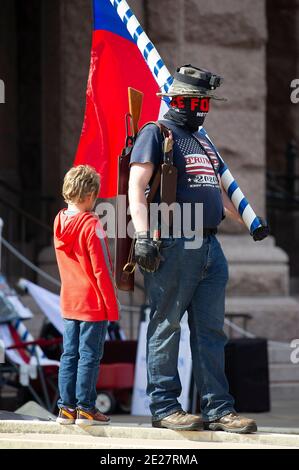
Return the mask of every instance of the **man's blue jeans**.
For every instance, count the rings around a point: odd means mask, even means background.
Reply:
[[[147,355],[148,381],[147,392],[150,398],[150,408],[154,420],[159,420],[182,409],[177,399],[181,393],[181,384],[177,369],[180,334],[180,320],[187,309],[194,378],[201,400],[201,410],[204,421],[213,421],[233,411],[234,400],[230,394],[224,370],[224,349],[227,339],[223,331],[225,304],[225,289],[228,279],[228,265],[220,244],[214,234],[203,238],[202,247],[188,250],[184,245],[186,238],[165,239],[161,246],[162,261],[157,272],[151,273],[143,271],[146,289],[151,308],[150,319],[147,335]]]
[[[94,409],[97,396],[96,387],[99,371],[99,366],[103,353],[104,345],[107,329],[107,321],[92,322],[64,319],[63,352],[60,362],[59,375],[58,379],[60,396],[58,403],[58,407],[79,408],[89,411]]]

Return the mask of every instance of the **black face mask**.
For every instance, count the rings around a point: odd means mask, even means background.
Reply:
[[[186,127],[192,131],[196,131],[198,127],[203,125],[206,116],[209,110],[209,98],[196,98],[178,97],[174,97],[171,102],[170,108],[164,117],[173,121],[180,126]]]

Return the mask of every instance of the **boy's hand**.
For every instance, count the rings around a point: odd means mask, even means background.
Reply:
[[[135,245],[135,259],[138,265],[146,271],[149,272],[153,272],[157,271],[160,263],[159,243],[151,239],[148,232],[137,232],[136,236],[137,238]]]

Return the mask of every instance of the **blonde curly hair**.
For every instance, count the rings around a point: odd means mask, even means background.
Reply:
[[[93,193],[98,194],[100,187],[100,177],[96,170],[92,167],[88,165],[79,165],[72,168],[65,174],[62,190],[62,195],[65,202],[69,204],[80,203],[84,201],[87,196]]]

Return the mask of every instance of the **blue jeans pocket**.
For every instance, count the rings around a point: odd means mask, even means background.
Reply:
[[[175,238],[164,238],[166,239],[161,239],[160,251],[161,250],[163,250],[171,248],[176,245],[177,239]]]

